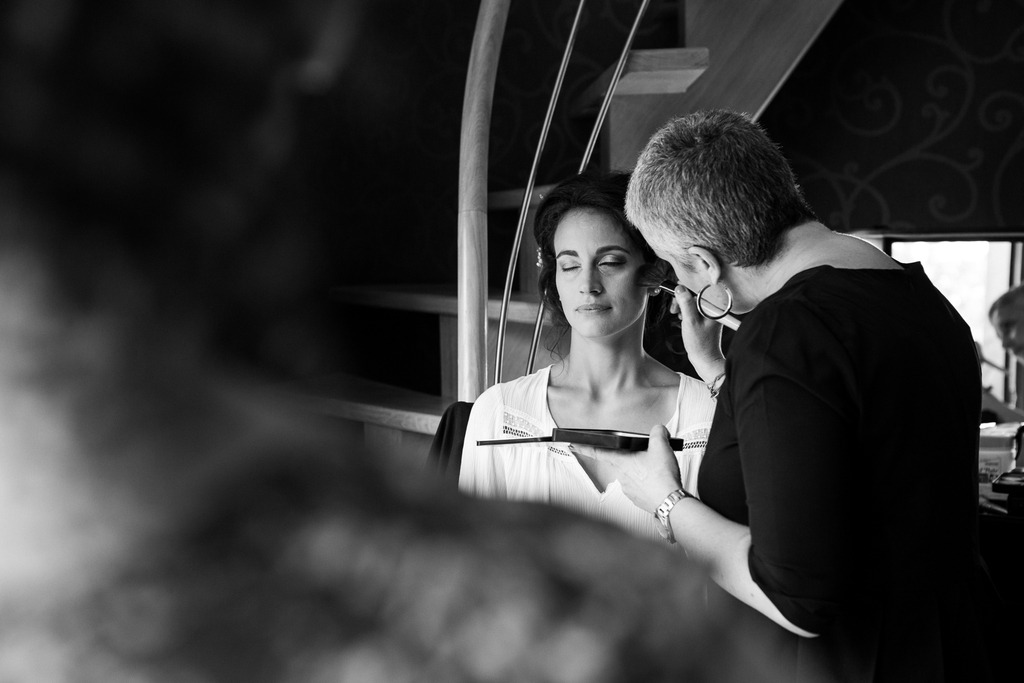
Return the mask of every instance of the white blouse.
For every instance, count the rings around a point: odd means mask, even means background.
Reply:
[[[601,493],[566,445],[559,443],[544,443],[503,446],[477,446],[477,440],[546,436],[557,426],[548,410],[547,395],[550,366],[533,374],[490,387],[474,403],[468,423],[461,463],[459,487],[462,492],[482,497],[555,504],[579,513],[616,523],[639,536],[657,540],[661,538],[653,516],[637,507],[625,496],[617,479]],[[675,412],[665,427],[671,435],[685,439],[686,447],[676,455],[684,488],[695,495],[698,470],[705,448],[715,406],[704,383],[681,373]]]

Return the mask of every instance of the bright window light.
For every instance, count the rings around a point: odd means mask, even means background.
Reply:
[[[904,263],[921,262],[930,279],[947,298],[969,325],[976,342],[981,343],[983,356],[1001,367],[1005,366],[1005,354],[988,318],[988,310],[992,302],[1010,287],[1011,244],[1007,242],[958,242],[893,242],[891,250],[893,258]],[[997,397],[1003,398],[1004,374],[985,365],[982,375],[983,385],[991,388]]]

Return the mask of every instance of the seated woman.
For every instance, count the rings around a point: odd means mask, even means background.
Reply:
[[[546,197],[537,212],[534,231],[541,259],[539,282],[545,304],[558,325],[569,330],[569,350],[561,360],[530,375],[491,387],[476,400],[469,418],[461,464],[459,490],[478,496],[550,503],[617,523],[641,537],[661,538],[654,517],[628,501],[616,479],[602,463],[572,455],[565,444],[549,443],[477,447],[478,440],[551,435],[553,427],[617,429],[647,434],[655,424],[665,424],[671,435],[685,439],[686,449],[676,454],[684,482],[693,490],[716,403],[703,381],[674,372],[648,355],[642,346],[646,319],[658,317],[653,310],[648,314],[648,299],[659,294],[656,285],[668,270],[623,214],[629,174],[618,173],[599,177],[577,176],[558,184]]]

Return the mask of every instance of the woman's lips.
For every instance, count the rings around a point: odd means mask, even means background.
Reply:
[[[589,304],[577,307],[576,311],[583,313],[592,313],[605,311],[610,310],[610,306],[601,305],[597,304]]]

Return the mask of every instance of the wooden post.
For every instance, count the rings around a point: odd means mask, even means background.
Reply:
[[[496,71],[509,8],[510,0],[482,0],[473,39],[465,89],[460,142],[458,235],[458,399],[473,402],[486,387],[486,341],[488,278],[487,269],[487,186],[489,130]]]

